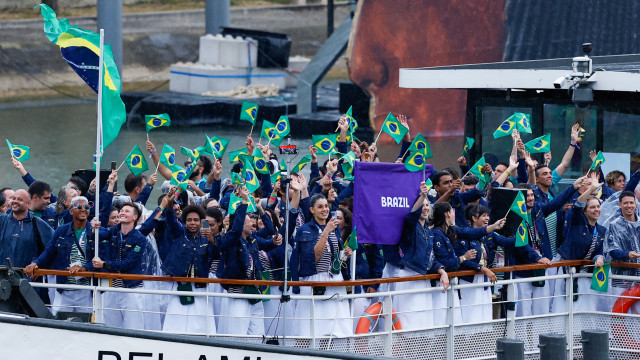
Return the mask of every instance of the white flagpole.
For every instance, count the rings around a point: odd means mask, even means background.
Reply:
[[[96,150],[96,175],[95,206],[95,218],[99,220],[99,212],[100,206],[99,202],[100,188],[100,173],[101,163],[103,134],[102,133],[102,107],[103,67],[104,37],[104,29],[100,29],[100,46],[99,69],[98,89],[97,114]],[[99,229],[96,229],[95,234],[95,250],[94,257],[99,257]]]

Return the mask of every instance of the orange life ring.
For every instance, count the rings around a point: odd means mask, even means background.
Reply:
[[[623,344],[626,346],[632,347],[636,350],[640,350],[640,343],[635,341],[629,332],[625,324],[624,317],[613,316],[612,329],[614,337],[619,344]],[[611,312],[626,314],[632,305],[640,299],[625,298],[621,297],[616,300]],[[623,292],[620,296],[640,297],[640,284]]]
[[[359,320],[356,329],[355,334],[361,334],[368,333],[370,328],[376,321],[380,315],[382,308],[382,302],[376,302],[370,306],[366,309],[363,315]],[[394,309],[392,309],[392,318],[393,330],[398,330],[402,329],[400,320],[397,315]]]

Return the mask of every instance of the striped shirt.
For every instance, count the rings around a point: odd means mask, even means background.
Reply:
[[[85,247],[86,229],[81,232],[74,229],[74,237],[75,235],[81,248],[79,248],[75,242],[72,245],[70,253],[70,265],[78,264],[82,266],[85,262],[85,256],[80,249],[84,248]],[[89,285],[89,278],[82,278],[77,281],[75,276],[67,276],[67,284],[85,285]],[[74,289],[67,289],[64,291],[72,290],[76,290]]]
[[[326,243],[324,251],[323,251],[320,259],[316,263],[316,273],[329,272],[331,271],[331,263],[336,254],[339,252],[338,240],[335,234],[335,232],[331,232]],[[319,234],[324,230],[324,226],[319,228]]]

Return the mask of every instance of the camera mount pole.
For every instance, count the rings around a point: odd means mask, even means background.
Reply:
[[[290,178],[291,160],[290,154],[288,151],[285,156],[287,167],[286,179],[283,180],[281,175],[281,184],[284,183],[285,185],[285,229],[284,250],[285,254],[284,259],[284,283],[283,292],[281,298],[282,308],[283,328],[282,345],[286,347],[286,327],[287,323],[286,318],[286,308],[287,304],[290,300],[290,296],[288,293],[288,262],[289,254],[288,256],[289,234],[289,220],[290,216],[289,205],[289,192],[291,176]],[[287,139],[287,144],[290,145],[290,136]]]

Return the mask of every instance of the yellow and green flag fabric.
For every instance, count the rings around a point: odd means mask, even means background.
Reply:
[[[551,134],[546,134],[542,136],[534,139],[524,144],[526,150],[530,153],[540,153],[549,152],[550,150]]]
[[[412,172],[422,171],[426,168],[425,156],[423,151],[416,151],[411,153],[410,152],[410,156],[408,156],[404,163],[406,169]]]
[[[592,277],[591,289],[596,291],[603,292],[608,292],[609,283],[610,263],[604,263],[603,267],[595,267]]]
[[[125,160],[126,164],[135,177],[140,174],[149,169],[143,153],[137,144],[136,144],[129,154]]]
[[[467,137],[466,138],[465,143],[463,147],[462,154],[463,157],[467,155],[469,151],[472,147],[475,141],[473,138]]]
[[[242,198],[239,197],[232,193],[230,197],[228,211],[227,213],[230,215],[235,213],[237,209],[237,208],[242,202]],[[252,213],[257,211],[257,208],[254,201],[252,195],[247,198],[249,199],[248,204],[247,213]]]
[[[594,159],[594,160],[590,168],[590,171],[596,171],[605,161],[605,159],[601,151],[599,151]]]
[[[410,145],[408,150],[413,153],[414,152],[421,152],[425,159],[432,158],[433,156],[431,149],[429,144],[421,133],[418,133]]]
[[[353,250],[357,250],[358,248],[358,243],[357,238],[356,227],[354,224],[353,229],[349,237],[347,242],[347,246]]]
[[[353,166],[353,164],[356,159],[356,157],[352,150],[345,154],[340,159],[346,162],[350,165]]]
[[[229,160],[232,164],[237,161],[240,161],[240,156],[243,155],[247,155],[248,153],[248,149],[246,148],[244,148],[239,150],[230,152],[229,155]]]
[[[201,155],[200,150],[202,150],[202,148],[190,149],[186,147],[182,146],[181,149],[181,153],[189,157],[193,163],[197,162]]]
[[[278,171],[277,171],[270,176],[271,183],[275,185],[276,181],[281,178],[281,173]]]
[[[486,161],[483,155],[470,169],[469,172],[476,176],[479,179],[480,187],[483,188],[490,182],[490,174],[483,172],[483,167],[485,166],[486,162]]]
[[[172,185],[179,185],[183,183],[186,183],[188,179],[186,170],[179,166],[180,165],[176,165],[171,169],[172,173],[170,183]]]
[[[57,19],[55,12],[48,6],[44,4],[39,4],[35,8],[39,7],[44,21],[44,32],[49,41],[59,46],[63,58],[84,81],[98,94],[99,90],[100,37],[97,33],[74,26],[70,26],[67,19]],[[102,111],[102,145],[105,149],[114,141],[118,134],[122,125],[126,122],[126,113],[125,106],[120,96],[121,88],[121,81],[111,48],[108,44],[105,44],[103,54]]]
[[[433,184],[430,178],[427,178],[425,184],[427,187],[427,191],[429,191],[433,188]]]
[[[280,163],[280,167],[281,171],[285,171],[286,172],[288,168],[287,169],[287,165],[284,158],[282,158]]]
[[[164,126],[168,127],[171,123],[169,115],[166,113],[155,115],[145,115],[146,133],[150,132],[150,130],[160,127]]]
[[[287,136],[290,132],[289,118],[288,117],[283,115],[284,116],[280,116],[279,120],[276,122],[275,127],[278,134],[281,138],[283,138]]]
[[[510,118],[516,122],[516,129],[521,133],[527,133],[531,134],[532,132],[530,122],[530,114],[522,113],[518,112],[513,114]]]
[[[217,159],[222,158],[226,150],[228,143],[229,145],[229,140],[224,138],[218,137],[209,137],[205,134],[207,140],[204,146],[205,150],[202,153],[213,156]]]
[[[249,122],[253,125],[255,125],[256,120],[258,111],[258,106],[257,104],[252,102],[244,101],[241,107],[240,120],[248,121]]]
[[[263,153],[256,147],[255,149],[254,147],[253,157],[254,161],[253,162],[256,171],[262,174],[267,174],[269,173],[269,169],[267,164],[267,160],[264,157]]]
[[[244,185],[244,182],[240,175],[241,174],[235,173],[237,172],[232,172],[231,175],[232,184],[239,185]]]
[[[408,129],[398,121],[396,117],[390,112],[387,116],[382,126],[382,131],[388,134],[399,144],[404,136],[408,131]]]
[[[344,176],[343,180],[350,181],[354,179],[353,172],[353,165],[347,162],[343,162],[341,165],[342,170],[345,177]]]
[[[290,172],[296,174],[301,172],[304,167],[311,162],[311,155],[309,154],[307,154],[299,161],[297,165],[295,165]]]
[[[176,165],[177,167],[176,160],[176,153],[174,148],[169,145],[165,143],[163,146],[160,156],[160,163],[161,163],[168,168],[168,169],[173,170]]]
[[[494,139],[510,135],[516,127],[516,122],[508,118],[502,122],[498,128],[493,134]]]
[[[349,125],[350,133],[352,133],[356,131],[358,127],[358,125],[357,121],[353,118],[352,113],[352,107],[351,105],[345,114],[345,116],[349,122]]]
[[[252,193],[257,190],[260,186],[259,182],[252,164],[253,164],[253,156],[244,155],[240,155],[239,158],[243,165],[241,177],[242,177],[248,190]]]
[[[28,146],[22,145],[13,145],[7,138],[6,141],[12,157],[20,161],[24,161],[29,159],[30,157],[30,149]]]
[[[335,148],[338,134],[329,134],[327,135],[312,135],[312,143],[318,150],[317,155],[328,155],[332,154],[332,150]]]
[[[276,125],[266,120],[263,120],[261,132],[260,136],[268,140],[276,146],[279,146],[283,138],[278,132],[276,128]]]
[[[531,224],[531,220],[530,215],[527,210],[526,201],[525,197],[522,191],[518,191],[518,193],[516,197],[512,203],[510,207],[510,211],[511,211],[518,215],[525,221],[529,224]]]
[[[525,220],[522,220],[517,230],[515,240],[515,247],[520,247],[524,246],[528,244],[528,231],[527,224]]]

